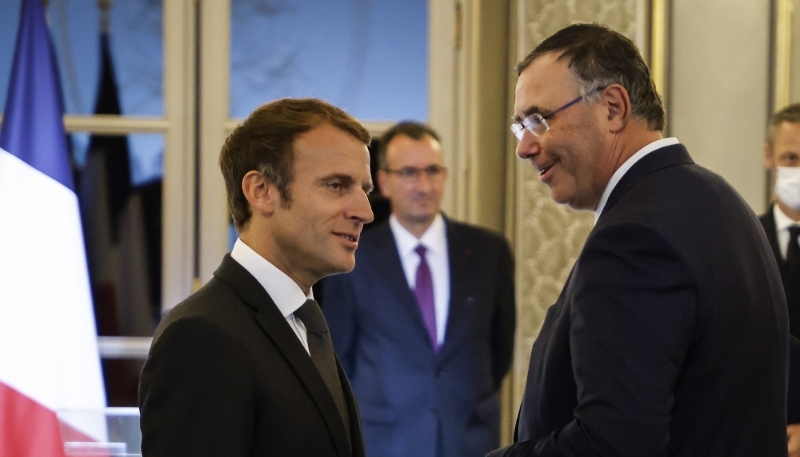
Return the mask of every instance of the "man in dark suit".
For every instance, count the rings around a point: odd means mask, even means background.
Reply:
[[[546,39],[519,64],[514,107],[518,157],[531,161],[555,201],[595,212],[596,222],[555,304],[547,312],[540,334],[533,345],[527,382],[518,420],[516,443],[490,456],[786,456],[785,402],[788,331],[786,306],[776,265],[758,220],[740,196],[719,176],[693,163],[685,147],[674,138],[662,138],[664,111],[647,68],[632,41],[600,25],[575,24]]]
[[[231,214],[240,236],[208,284],[173,309],[159,325],[140,381],[142,448],[144,456],[224,456],[361,457],[364,453],[359,415],[349,384],[333,351],[323,316],[311,294],[311,287],[320,277],[353,269],[360,231],[372,218],[367,195],[372,188],[367,147],[370,135],[356,120],[337,108],[315,99],[284,99],[258,107],[227,139],[220,155],[220,166],[225,180]]]
[[[357,255],[357,267],[349,274],[330,277],[323,280],[323,310],[330,324],[332,339],[361,406],[367,454],[381,457],[480,457],[499,443],[499,402],[497,393],[512,357],[515,322],[513,264],[508,244],[500,235],[444,217],[440,211],[446,174],[437,133],[427,125],[404,121],[385,133],[380,141],[378,182],[383,195],[390,199],[392,212],[389,220],[364,232]]]
[[[790,363],[787,414],[790,457],[800,456],[800,384],[800,320],[800,247],[797,240],[800,235],[800,104],[794,104],[786,107],[773,115],[770,122],[769,137],[764,149],[765,163],[775,182],[775,202],[771,209],[760,218],[780,270],[788,307],[790,334]]]

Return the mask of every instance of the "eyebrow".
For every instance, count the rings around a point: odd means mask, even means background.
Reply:
[[[356,181],[352,176],[344,174],[338,173],[332,173],[334,174],[326,175],[316,181],[321,184],[326,183],[333,180],[337,180],[341,182],[345,186],[349,186],[353,185]],[[362,186],[362,188],[366,193],[370,193],[374,188],[372,181],[370,181]]]
[[[519,123],[521,123],[524,118],[526,118],[531,115],[537,113],[541,114],[541,110],[539,106],[535,105],[534,105],[527,108],[523,111],[523,117],[518,116],[514,115],[514,120],[518,122]]]

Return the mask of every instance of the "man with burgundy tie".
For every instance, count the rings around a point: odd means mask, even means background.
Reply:
[[[334,345],[353,386],[361,410],[367,455],[383,457],[481,457],[499,442],[499,404],[497,390],[511,363],[515,325],[513,262],[507,242],[500,235],[446,218],[440,211],[446,174],[438,134],[426,124],[404,121],[388,130],[380,140],[378,181],[382,194],[391,201],[392,213],[388,221],[365,232],[356,255],[356,268],[349,274],[332,276],[322,281],[322,307],[328,321]]]
[[[770,120],[768,143],[764,146],[765,165],[771,172],[775,185],[774,204],[760,219],[779,267],[788,306],[790,341],[790,353],[789,386],[787,400],[787,414],[790,457],[800,457],[800,338],[800,276],[800,246],[797,241],[800,236],[800,102],[788,106],[775,113]]]
[[[365,457],[359,414],[348,380],[335,356],[324,317],[312,295],[311,286],[323,276],[352,270],[362,227],[373,219],[367,195],[372,189],[368,152],[369,134],[354,118],[333,106],[316,99],[283,99],[258,107],[225,141],[219,161],[226,184],[231,215],[240,236],[208,284],[171,310],[158,327],[139,382],[143,456],[222,456]]]

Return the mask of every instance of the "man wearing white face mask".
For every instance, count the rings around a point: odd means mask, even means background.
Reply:
[[[764,147],[765,164],[772,172],[775,182],[775,204],[760,219],[763,225],[779,266],[787,300],[790,330],[790,362],[787,413],[790,457],[800,457],[800,338],[800,276],[800,246],[797,241],[800,236],[800,103],[790,105],[773,115],[770,124],[768,143]]]

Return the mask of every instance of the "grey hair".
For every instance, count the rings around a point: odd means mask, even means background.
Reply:
[[[590,91],[612,84],[619,84],[625,88],[630,98],[632,115],[646,124],[649,129],[662,131],[665,124],[665,113],[662,101],[656,90],[648,68],[638,51],[634,43],[622,35],[599,24],[574,24],[559,31],[542,42],[516,66],[517,75],[521,74],[534,60],[546,54],[560,53],[558,59],[567,59],[571,70],[578,79],[582,95],[586,96],[588,101],[599,101],[599,93]]]

